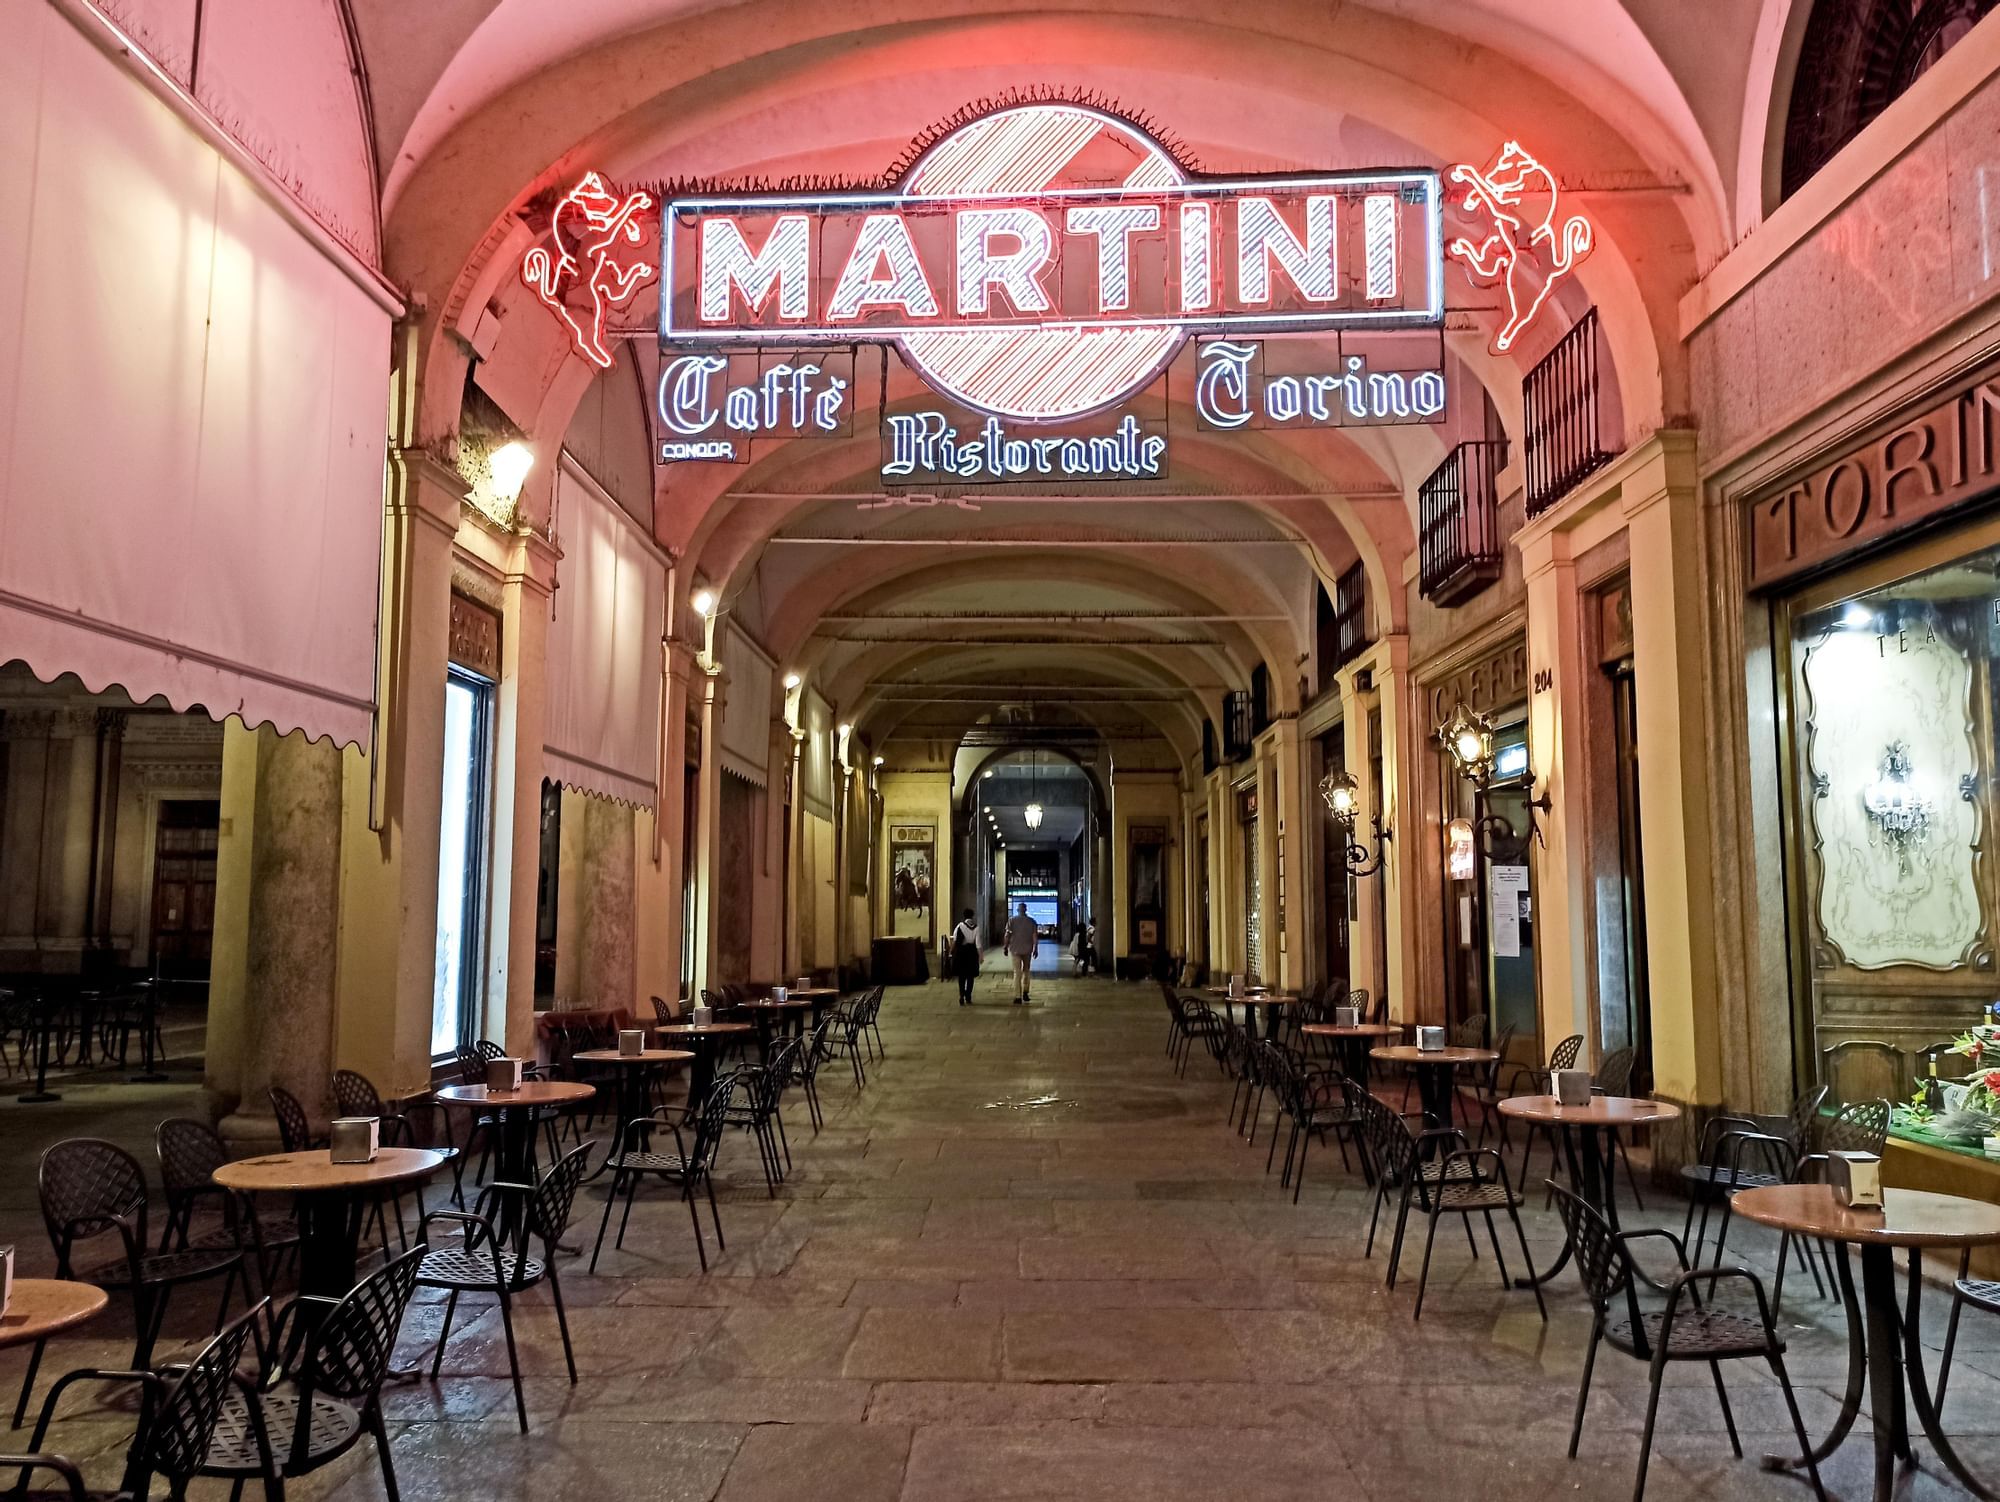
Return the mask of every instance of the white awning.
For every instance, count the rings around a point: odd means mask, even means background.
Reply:
[[[569,787],[650,808],[656,806],[667,560],[626,513],[565,452],[556,475],[558,524],[562,549],[547,656],[548,691],[545,748],[548,775]]]
[[[0,660],[20,657],[43,679],[74,672],[93,692],[118,683],[137,701],[162,694],[174,706],[365,744],[374,704],[391,315],[351,274],[289,223],[262,187],[48,7],[15,7],[38,17],[37,36],[12,38],[0,134],[17,147],[0,166],[0,345],[11,357],[0,363]]]
[[[773,714],[775,663],[744,633],[725,622],[716,650],[723,671],[724,711],[721,741],[723,767],[757,786],[767,786]]]

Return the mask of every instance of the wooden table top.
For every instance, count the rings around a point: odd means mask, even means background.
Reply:
[[[433,1149],[381,1147],[372,1161],[365,1163],[333,1163],[328,1149],[266,1155],[225,1163],[213,1171],[213,1181],[224,1188],[244,1192],[291,1192],[304,1193],[376,1187],[430,1176],[448,1161],[447,1154]]]
[[[840,993],[836,987],[811,987],[809,988],[794,988],[789,994],[795,998],[819,999],[830,997],[837,997]]]
[[[811,1007],[813,998],[795,993],[782,1000],[768,997],[749,999],[737,1005],[747,1009],[791,1009]]]
[[[93,1285],[74,1281],[34,1278],[15,1278],[8,1311],[0,1317],[0,1348],[36,1341],[85,1322],[101,1312],[109,1302],[106,1291]]]
[[[1478,1048],[1451,1047],[1435,1050],[1421,1050],[1413,1045],[1396,1045],[1375,1048],[1370,1051],[1370,1056],[1384,1061],[1436,1066],[1489,1063],[1500,1058],[1495,1051]]]
[[[1838,1205],[1830,1186],[1821,1184],[1790,1184],[1738,1190],[1732,1201],[1735,1213],[1776,1229],[1850,1244],[1948,1248],[2000,1244],[2000,1205],[1960,1197],[1908,1189],[1884,1188],[1882,1209],[1859,1209]]]
[[[571,1104],[591,1097],[595,1092],[594,1087],[577,1082],[550,1080],[525,1080],[518,1088],[511,1090],[495,1090],[484,1084],[442,1087],[435,1092],[435,1097],[441,1104],[465,1107],[506,1108]]]
[[[657,1025],[652,1030],[664,1036],[677,1036],[698,1038],[733,1034],[754,1031],[753,1024],[738,1022],[713,1022],[700,1025],[688,1023]]]
[[[1637,1126],[1675,1120],[1682,1114],[1679,1106],[1646,1098],[1595,1096],[1584,1106],[1564,1106],[1552,1095],[1505,1097],[1497,1103],[1501,1115],[1552,1125],[1611,1126]]]
[[[1301,1026],[1300,1031],[1307,1035],[1339,1038],[1397,1036],[1404,1030],[1404,1025],[1391,1023],[1366,1023],[1349,1026],[1324,1023],[1308,1023]]]
[[[693,1059],[693,1053],[685,1050],[648,1048],[637,1054],[624,1054],[615,1049],[594,1049],[575,1052],[570,1056],[575,1061],[631,1065],[681,1062]]]

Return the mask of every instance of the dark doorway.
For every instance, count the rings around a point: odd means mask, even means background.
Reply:
[[[160,806],[156,835],[152,909],[152,965],[156,974],[165,978],[207,980],[212,952],[219,817],[218,800],[165,800]]]

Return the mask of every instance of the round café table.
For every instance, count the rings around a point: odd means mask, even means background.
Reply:
[[[1925,1374],[1920,1318],[1923,1250],[1960,1252],[1969,1247],[2000,1244],[2000,1206],[1959,1197],[1906,1189],[1885,1188],[1881,1209],[1857,1209],[1838,1204],[1829,1185],[1787,1184],[1738,1190],[1733,1202],[1734,1214],[1778,1230],[1839,1244],[1842,1254],[1835,1259],[1849,1330],[1849,1371],[1841,1410],[1831,1431],[1811,1457],[1821,1463],[1845,1440],[1856,1419],[1866,1390],[1874,1429],[1874,1498],[1887,1502],[1895,1490],[1896,1460],[1915,1468],[1905,1397],[1905,1382],[1922,1431],[1954,1478],[1975,1496],[1993,1502],[1995,1494],[1970,1474],[1943,1434]],[[1908,1255],[1907,1302],[1899,1314],[1893,1251],[1900,1246]],[[1863,1288],[1858,1302],[1847,1254],[1849,1245],[1860,1248]],[[1805,1458],[1771,1456],[1764,1462],[1770,1470],[1803,1467]]]
[[[1620,1129],[1654,1125],[1679,1119],[1680,1108],[1670,1103],[1635,1097],[1597,1096],[1580,1106],[1564,1106],[1552,1095],[1505,1097],[1496,1104],[1501,1115],[1554,1130],[1560,1140],[1571,1184],[1582,1199],[1603,1214],[1615,1234],[1620,1230],[1613,1176],[1616,1132]],[[1518,1288],[1549,1283],[1568,1263],[1574,1250],[1567,1240],[1557,1260],[1538,1276],[1516,1279]]]
[[[433,1098],[443,1106],[489,1113],[497,1133],[496,1176],[499,1181],[532,1187],[536,1181],[534,1135],[543,1109],[572,1106],[595,1095],[595,1087],[574,1081],[525,1080],[513,1090],[497,1090],[485,1084],[459,1085],[437,1088]],[[504,1195],[499,1229],[504,1240],[525,1231],[519,1195]]]
[[[841,993],[836,987],[809,987],[790,989],[790,999],[807,1001],[811,1007],[812,1026],[817,1026],[824,1012],[837,1003]]]
[[[691,1060],[694,1056],[689,1050],[649,1048],[634,1054],[624,1054],[615,1049],[593,1049],[576,1052],[570,1057],[578,1062],[616,1067],[617,1094],[615,1123],[611,1151],[596,1172],[600,1174],[621,1156],[629,1122],[649,1114],[651,1108],[649,1090],[650,1077],[656,1068]]]
[[[99,1286],[75,1281],[16,1277],[7,1312],[0,1316],[0,1349],[34,1343],[14,1417],[14,1427],[20,1428],[46,1343],[50,1337],[92,1319],[106,1307],[109,1295]]]
[[[1225,988],[1208,988],[1208,994],[1224,1002],[1225,1006],[1234,1005],[1243,1007],[1245,1032],[1253,1040],[1261,1037],[1274,1039],[1277,1035],[1277,1010],[1296,1005],[1301,999],[1298,993],[1273,991],[1262,988],[1249,988],[1242,994],[1230,996]],[[1257,1009],[1263,1009],[1264,1015],[1261,1034],[1257,1014]]]
[[[698,1113],[712,1086],[720,1051],[731,1041],[754,1030],[753,1024],[738,1022],[712,1022],[705,1024],[682,1023],[658,1025],[652,1030],[663,1037],[686,1041],[694,1053],[690,1085],[689,1105]]]
[[[221,1188],[244,1194],[284,1194],[293,1195],[299,1232],[299,1293],[334,1301],[356,1286],[359,1236],[366,1209],[384,1194],[432,1175],[449,1161],[446,1153],[434,1149],[384,1147],[367,1163],[334,1163],[327,1149],[271,1154],[228,1162],[214,1169],[212,1179]],[[307,1305],[300,1316],[312,1322],[321,1311]]]
[[[1423,1050],[1411,1045],[1391,1045],[1372,1049],[1369,1057],[1385,1062],[1409,1065],[1414,1068],[1424,1112],[1434,1126],[1449,1127],[1455,1123],[1455,1072],[1459,1067],[1489,1064],[1500,1058],[1497,1052],[1482,1048],[1450,1047],[1434,1050]]]
[[[1365,1023],[1348,1026],[1325,1023],[1306,1023],[1299,1030],[1307,1036],[1333,1039],[1339,1054],[1343,1072],[1358,1082],[1365,1082],[1368,1075],[1370,1047],[1376,1046],[1371,1040],[1399,1037],[1404,1030],[1403,1025],[1392,1023]]]
[[[812,1000],[794,994],[781,1001],[771,997],[753,998],[738,1004],[738,1009],[749,1014],[758,1031],[760,1055],[768,1062],[772,1042],[782,1029],[784,1033],[795,1036],[803,1030],[806,1014],[815,1008]]]

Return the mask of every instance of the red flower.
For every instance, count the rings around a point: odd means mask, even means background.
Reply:
[[[1993,1070],[1986,1073],[1983,1083],[1988,1090],[2000,1096],[2000,1070]]]

